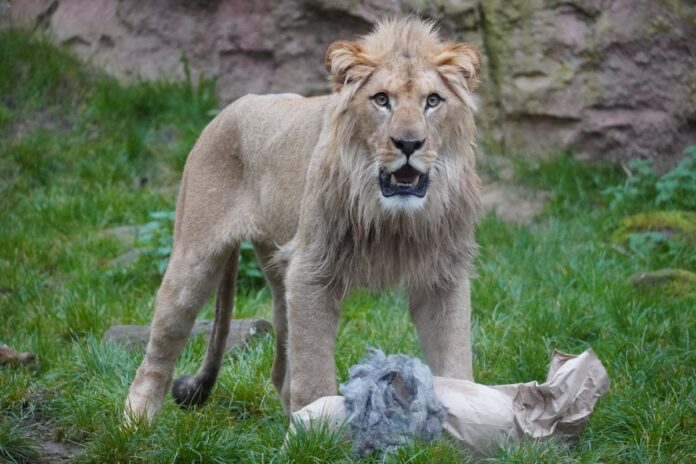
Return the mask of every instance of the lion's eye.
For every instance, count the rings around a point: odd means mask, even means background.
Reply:
[[[433,108],[439,105],[443,99],[438,94],[434,93],[431,93],[427,98],[427,107],[432,108]]]
[[[381,107],[388,107],[389,105],[389,98],[386,93],[382,92],[380,92],[371,97],[371,98],[374,102],[376,104]]]

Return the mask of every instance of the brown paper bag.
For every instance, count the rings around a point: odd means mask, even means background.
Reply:
[[[449,411],[444,428],[451,436],[460,441],[477,456],[484,456],[493,452],[501,445],[525,437],[540,439],[555,437],[563,439],[575,438],[581,433],[597,401],[608,391],[609,383],[607,372],[591,349],[577,356],[554,351],[546,381],[541,384],[533,382],[494,386],[488,386],[469,381],[440,377],[433,377],[435,394]],[[331,430],[337,430],[349,420],[343,396],[330,396],[321,398],[292,415],[290,433],[300,424],[308,428],[316,421],[326,421]],[[347,436],[350,430],[345,427]]]

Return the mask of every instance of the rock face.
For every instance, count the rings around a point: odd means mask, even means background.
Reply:
[[[689,0],[432,0],[258,0],[158,0],[149,2],[134,0],[25,0],[15,3],[5,12],[3,22],[28,25],[46,31],[53,40],[71,47],[78,54],[120,78],[174,78],[183,76],[182,55],[194,75],[216,76],[219,94],[225,103],[247,93],[294,92],[311,95],[329,91],[323,62],[325,50],[332,41],[365,34],[380,17],[416,12],[439,21],[444,36],[475,43],[483,50],[484,64],[480,124],[484,145],[489,151],[533,155],[550,153],[561,148],[572,149],[580,158],[619,161],[637,157],[652,158],[665,167],[676,163],[686,145],[696,143],[696,4]]]
[[[584,159],[607,159],[616,161],[634,157],[652,158],[664,165],[672,165],[686,145],[696,143],[696,8],[694,3],[684,1],[596,0],[563,2],[547,0],[484,0],[482,4],[482,26],[499,113],[496,118],[502,122],[499,137],[506,151],[537,152],[566,147]]]

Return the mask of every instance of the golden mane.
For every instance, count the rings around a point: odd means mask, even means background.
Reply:
[[[474,152],[475,138],[474,107],[469,93],[479,68],[479,55],[474,46],[441,41],[434,22],[411,17],[400,19],[388,19],[378,24],[374,31],[353,42],[338,41],[327,51],[327,64],[335,91],[329,109],[325,145],[327,151],[320,178],[325,193],[323,214],[330,216],[334,230],[344,230],[345,236],[325,237],[321,242],[332,245],[321,252],[327,271],[336,269],[336,263],[343,263],[347,268],[344,275],[355,275],[351,262],[375,262],[374,270],[363,270],[370,285],[379,288],[393,284],[403,273],[426,285],[431,276],[438,276],[439,283],[447,282],[448,268],[458,269],[464,266],[471,272],[476,248],[473,238],[473,230],[479,209],[479,179],[476,173]],[[455,89],[466,110],[448,120],[453,137],[445,141],[444,150],[457,156],[440,157],[433,169],[439,181],[429,189],[427,209],[415,215],[387,212],[378,202],[379,195],[372,159],[359,155],[362,140],[356,140],[356,119],[351,110],[352,101],[364,82],[379,67],[403,58],[423,61],[433,66],[450,88]],[[456,248],[461,251],[445,257],[433,249],[446,249]]]

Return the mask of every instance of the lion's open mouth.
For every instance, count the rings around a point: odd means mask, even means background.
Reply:
[[[396,195],[413,195],[421,198],[425,196],[428,184],[428,175],[420,172],[408,164],[395,171],[390,173],[380,169],[379,174],[379,181],[382,194],[385,197],[390,197]]]

